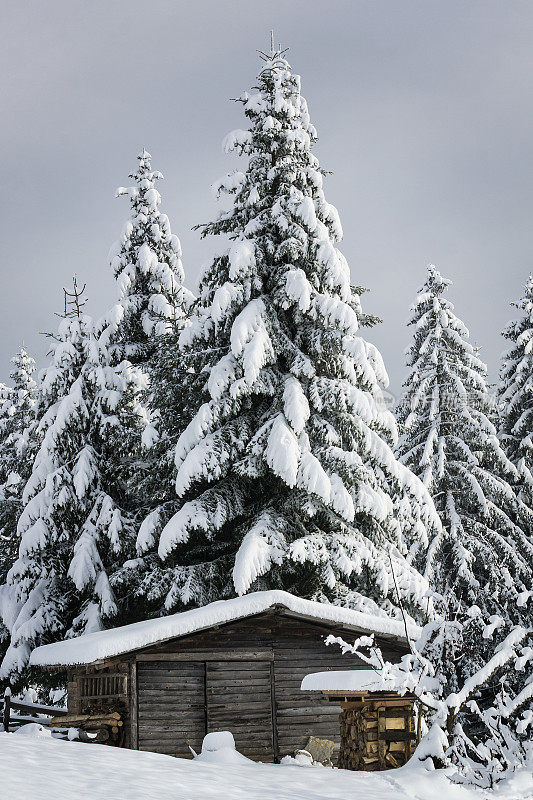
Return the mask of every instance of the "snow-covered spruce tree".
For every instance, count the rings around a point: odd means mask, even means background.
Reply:
[[[0,585],[4,583],[8,571],[15,559],[18,548],[18,540],[16,534],[17,521],[21,510],[22,491],[31,471],[36,448],[35,425],[35,407],[37,400],[37,386],[33,376],[35,372],[35,362],[22,347],[12,359],[13,368],[11,374],[13,385],[5,402],[0,421]]]
[[[178,440],[176,490],[182,506],[170,520],[150,518],[142,531],[146,541],[159,535],[159,552],[165,566],[145,590],[164,599],[166,610],[260,588],[283,588],[304,596],[328,598],[354,606],[393,609],[396,599],[394,576],[401,596],[410,608],[421,602],[427,585],[408,560],[428,543],[428,531],[439,525],[431,500],[419,480],[396,460],[391,449],[396,435],[394,419],[384,406],[379,382],[388,381],[379,352],[357,334],[362,315],[359,294],[351,287],[348,264],[335,245],[343,234],[336,209],[325,200],[322,185],[323,174],[311,148],[317,137],[300,90],[300,80],[279,51],[266,56],[257,89],[240,97],[250,129],[233,131],[225,140],[225,150],[245,157],[247,165],[224,178],[215,189],[231,199],[231,208],[202,228],[203,235],[228,235],[230,248],[215,258],[202,277],[197,308],[180,339],[186,365],[193,371],[199,409]]]
[[[503,336],[511,342],[511,346],[503,356],[499,394],[500,421],[499,436],[504,450],[519,472],[521,485],[520,496],[531,508],[533,504],[533,275],[529,275],[524,298],[512,304],[522,312],[520,318],[509,323],[503,332]]]
[[[22,496],[24,507],[18,523],[19,555],[8,575],[2,613],[11,634],[11,642],[0,671],[0,677],[16,683],[24,673],[31,650],[38,645],[55,639],[100,629],[105,619],[113,617],[118,611],[108,575],[131,549],[132,529],[109,491],[114,479],[108,469],[108,456],[117,420],[115,411],[126,380],[117,369],[109,366],[109,357],[95,331],[92,318],[79,313],[60,322],[51,364],[42,379],[38,412],[38,431],[40,443],[31,474]]]
[[[1,610],[10,591],[5,585],[7,574],[17,556],[19,540],[16,532],[17,522],[21,509],[23,488],[30,474],[37,444],[35,409],[38,393],[36,384],[33,378],[35,362],[22,347],[12,359],[13,368],[11,374],[13,387],[0,387],[0,608]],[[3,616],[0,610],[0,662],[8,646],[9,638],[9,631],[3,620]],[[11,619],[6,613],[6,623]]]
[[[178,422],[179,429],[176,434],[176,417],[183,417],[175,411],[181,403],[182,367],[177,345],[179,333],[187,323],[189,307],[195,298],[183,285],[184,278],[179,238],[172,233],[168,217],[160,211],[161,197],[154,184],[164,176],[151,168],[150,154],[144,149],[138,157],[138,170],[130,175],[134,182],[133,187],[117,189],[117,196],[126,195],[130,198],[131,213],[120,240],[111,248],[110,261],[119,289],[119,301],[101,321],[101,338],[110,355],[111,363],[131,378],[117,408],[118,419],[109,464],[122,491],[121,504],[138,527],[146,515],[155,511],[173,490],[174,479],[173,458],[168,459],[168,451],[173,448],[184,423]],[[128,559],[124,568],[119,565],[111,580],[121,593],[129,599],[124,619],[135,617],[135,587],[140,575],[145,575],[153,567],[154,555],[153,551],[144,561]],[[139,614],[146,616],[143,598]]]
[[[9,473],[9,469],[6,444],[10,431],[10,421],[11,411],[13,404],[13,389],[3,383],[0,383],[0,485],[2,488],[7,481]],[[1,585],[7,559],[5,555],[7,546],[7,538],[0,535],[0,585]],[[0,503],[4,502],[4,493],[0,492]]]
[[[159,438],[156,428],[161,410],[168,411],[154,396],[149,386],[149,373],[156,362],[175,349],[177,336],[186,323],[188,310],[193,298],[183,284],[184,279],[179,238],[172,233],[168,217],[160,211],[161,197],[154,184],[164,176],[151,168],[151,155],[144,149],[138,157],[138,169],[129,175],[135,183],[128,188],[118,187],[116,196],[128,195],[130,202],[130,216],[119,239],[110,249],[110,263],[118,285],[119,300],[100,323],[102,342],[109,352],[110,362],[125,374],[128,370],[137,377],[123,394],[117,412],[122,424],[118,426],[114,452],[114,468],[125,491],[125,500],[130,511],[143,516],[151,500],[144,495],[158,459],[158,453],[153,451],[147,455],[146,450]],[[159,370],[158,379],[165,377]]]
[[[474,624],[463,625],[468,608],[474,606],[494,630],[523,629],[526,649],[531,648],[531,625],[533,548],[530,539],[532,512],[515,491],[519,473],[500,447],[490,415],[492,410],[485,379],[487,369],[468,340],[468,330],[454,313],[452,304],[443,296],[450,283],[432,266],[413,307],[411,321],[416,334],[407,355],[410,371],[397,413],[403,430],[398,451],[404,463],[419,475],[432,495],[443,524],[443,532],[430,549],[427,562],[427,576],[443,601],[437,603],[443,630],[451,635],[449,642],[436,634],[438,648],[431,651],[431,661],[446,693],[457,693],[466,685],[476,686],[461,712],[458,739],[447,721],[447,733],[454,739],[457,758],[461,747],[465,761],[481,758],[480,775],[501,772],[526,755],[521,743],[525,735],[521,714],[531,701],[531,688],[524,670],[499,667],[482,682],[475,683],[494,654],[494,645],[486,630],[476,633]],[[508,707],[506,698],[520,698],[503,720],[498,708]],[[471,751],[476,742],[486,745],[477,755]],[[487,773],[486,769],[491,752],[497,760]],[[455,726],[456,715],[449,717]]]
[[[9,636],[9,632],[3,622],[1,611],[5,589],[3,586],[7,572],[12,562],[11,555],[12,539],[3,534],[0,534],[0,658],[3,658]],[[8,434],[9,414],[12,404],[12,388],[0,382],[0,464],[4,462],[3,447]],[[0,482],[4,484],[7,477],[7,471],[0,466]]]
[[[486,617],[498,612],[504,619],[528,625],[528,600],[531,596],[533,547],[528,537],[532,523],[532,511],[515,493],[517,470],[500,447],[494,426],[489,419],[491,408],[486,383],[486,368],[468,340],[468,330],[454,313],[452,304],[443,296],[451,282],[443,278],[434,266],[429,266],[427,278],[412,308],[410,323],[414,328],[414,339],[407,355],[409,374],[405,383],[406,391],[398,406],[398,417],[402,430],[398,453],[403,463],[419,476],[431,494],[443,524],[443,533],[429,550],[427,574],[434,588],[444,596],[451,589],[466,605],[477,604]]]
[[[168,217],[160,211],[161,197],[154,183],[163,177],[160,172],[152,170],[150,154],[144,149],[138,156],[138,169],[129,176],[135,182],[130,188],[118,187],[116,196],[127,195],[130,201],[130,217],[124,227],[121,238],[111,247],[109,258],[119,289],[119,300],[106,320],[108,345],[116,361],[126,359],[136,365],[146,363],[155,347],[155,336],[170,333],[181,327],[189,295],[183,287],[183,271],[181,261],[181,247],[178,237],[172,234]]]
[[[177,441],[196,411],[194,400],[198,395],[199,387],[205,381],[205,377],[199,377],[189,370],[179,345],[178,331],[157,337],[156,348],[148,366],[149,386],[146,396],[147,409],[149,421],[142,434],[142,447],[137,468],[131,482],[130,491],[137,500],[138,533],[136,546],[138,558],[127,563],[125,568],[116,578],[124,581],[129,587],[129,594],[136,596],[144,616],[151,611],[160,609],[162,569],[153,532],[159,522],[168,518],[178,510],[180,503],[175,491],[176,468],[174,455]],[[184,327],[188,321],[184,318]],[[150,587],[156,587],[154,592]]]

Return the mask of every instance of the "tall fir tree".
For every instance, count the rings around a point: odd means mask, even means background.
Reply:
[[[187,293],[183,286],[183,270],[181,260],[181,247],[178,237],[172,233],[168,217],[160,211],[161,195],[154,184],[164,176],[151,168],[151,155],[144,149],[139,155],[137,170],[128,176],[135,182],[129,187],[118,187],[116,196],[127,196],[130,201],[130,216],[123,229],[121,237],[111,248],[109,259],[119,290],[119,301],[104,321],[106,342],[115,360],[126,359],[136,366],[146,363],[155,348],[155,336],[171,333],[180,329],[187,304]]]
[[[8,441],[11,433],[11,413],[13,405],[14,393],[12,387],[8,386],[4,383],[0,383],[0,502],[0,510],[4,508],[6,501],[6,484],[10,483],[8,479],[11,472]],[[11,537],[0,529],[0,586],[2,585],[9,566],[9,559],[8,552],[10,552],[12,541]]]
[[[2,616],[10,632],[11,641],[0,670],[0,677],[16,683],[24,679],[30,653],[35,646],[57,639],[101,629],[106,621],[116,616],[118,608],[110,577],[118,564],[133,554],[133,525],[116,501],[118,494],[111,456],[120,420],[116,412],[122,396],[128,389],[131,376],[110,365],[110,359],[92,319],[78,309],[74,314],[66,316],[59,325],[51,364],[43,375],[37,412],[39,445],[31,474],[22,494],[23,509],[18,522],[19,554],[7,577],[7,584],[3,592]]]
[[[22,347],[11,360],[13,366],[11,374],[13,387],[0,386],[0,664],[9,644],[9,626],[13,620],[8,610],[10,606],[8,599],[10,593],[6,583],[7,575],[17,556],[19,541],[17,534],[17,521],[22,507],[22,493],[25,483],[30,475],[37,444],[35,408],[38,395],[37,385],[34,380],[35,362]],[[6,609],[5,620],[2,611],[5,605]]]
[[[31,471],[36,448],[35,422],[35,408],[37,400],[37,385],[33,377],[36,369],[34,361],[22,346],[11,360],[13,367],[11,373],[13,384],[6,399],[0,422],[0,585],[4,583],[8,571],[15,559],[18,548],[18,540],[16,534],[17,521],[21,509],[22,491]]]
[[[144,148],[138,157],[138,169],[129,175],[135,183],[130,187],[117,189],[117,196],[128,195],[130,202],[130,217],[119,240],[110,249],[110,263],[119,288],[119,301],[102,320],[102,341],[108,349],[112,363],[136,377],[123,395],[117,411],[121,424],[116,428],[115,447],[110,457],[118,483],[122,488],[122,503],[138,527],[148,512],[153,513],[167,500],[174,480],[172,458],[168,458],[169,440],[176,444],[176,424],[181,432],[183,414],[174,411],[181,401],[182,368],[177,343],[179,333],[187,323],[189,309],[195,297],[185,288],[179,237],[172,233],[168,216],[160,211],[161,197],[154,184],[163,177],[160,172],[152,170],[150,154]],[[147,614],[146,599],[141,593],[140,606],[135,599],[139,581],[149,573],[157,562],[151,553],[143,560],[127,559],[125,567],[118,567],[112,580],[129,600],[128,618]]]
[[[176,469],[174,454],[177,440],[195,413],[194,400],[198,392],[198,382],[202,380],[187,368],[187,362],[179,346],[179,332],[177,331],[158,337],[156,348],[148,365],[149,387],[146,393],[146,400],[149,422],[143,430],[141,456],[130,488],[132,493],[138,500],[138,530],[136,542],[137,559],[128,563],[124,573],[124,580],[130,584],[130,595],[135,596],[145,615],[160,609],[161,587],[165,582],[164,573],[157,551],[157,544],[154,532],[160,524],[178,510],[180,503],[175,491]],[[183,328],[188,324],[188,316],[182,319]]]
[[[176,347],[177,336],[187,321],[189,307],[194,297],[183,285],[184,276],[179,238],[172,233],[168,217],[160,211],[161,196],[154,184],[164,176],[158,171],[152,170],[150,154],[144,149],[138,156],[138,169],[130,175],[135,184],[129,188],[119,187],[115,196],[128,196],[130,201],[130,217],[123,229],[122,236],[110,249],[110,264],[118,286],[119,300],[100,322],[102,342],[107,349],[112,363],[124,372],[128,370],[135,376],[130,389],[122,397],[118,412],[123,422],[115,442],[114,467],[124,488],[125,500],[131,512],[144,515],[148,501],[144,494],[150,485],[158,457],[157,451],[147,452],[160,436],[155,426],[160,424],[160,412],[169,410],[158,400],[150,386],[150,375],[155,363]],[[158,379],[164,378],[162,372],[156,370]]]
[[[9,632],[3,620],[2,610],[4,603],[5,588],[4,584],[6,575],[12,562],[11,557],[12,538],[3,533],[0,533],[0,659],[2,659],[9,639]],[[0,464],[4,462],[3,448],[8,435],[9,413],[12,403],[12,388],[0,382]],[[7,477],[6,470],[0,467],[0,481],[3,486]],[[0,495],[0,503],[4,504],[5,495],[3,491]]]
[[[509,323],[503,331],[503,336],[511,342],[511,346],[503,356],[501,370],[499,392],[499,402],[500,418],[499,435],[504,450],[519,472],[520,478],[520,494],[525,503],[533,508],[533,275],[529,275],[523,298],[511,304],[522,312],[518,319]]]
[[[454,313],[453,305],[444,295],[451,282],[441,276],[434,266],[429,266],[426,280],[413,306],[409,323],[414,329],[414,340],[407,353],[409,374],[405,384],[406,390],[398,406],[398,417],[402,431],[398,452],[402,462],[416,473],[430,492],[443,524],[443,536],[436,539],[429,553],[427,573],[437,591],[446,596],[451,590],[466,606],[476,603],[486,617],[498,612],[506,621],[527,623],[532,582],[533,547],[526,533],[531,530],[532,512],[515,493],[517,470],[500,447],[491,418],[492,409],[486,383],[486,367],[469,341],[469,331]]]
[[[358,291],[350,285],[349,267],[336,245],[343,234],[336,209],[326,201],[322,187],[323,173],[311,149],[317,138],[299,83],[281,52],[266,54],[256,90],[239,98],[250,127],[227,135],[224,149],[247,159],[243,170],[234,171],[215,186],[217,194],[229,196],[232,206],[202,228],[202,235],[224,235],[232,241],[229,248],[215,258],[202,277],[198,303],[190,325],[180,336],[183,361],[192,376],[186,390],[197,412],[179,439],[176,450],[176,490],[181,506],[169,520],[156,514],[145,521],[140,544],[156,541],[164,564],[144,588],[154,601],[159,597],[167,610],[261,588],[284,588],[304,596],[335,600],[357,607],[394,609],[397,599],[394,581],[403,600],[411,608],[422,602],[427,585],[410,563],[439,523],[432,502],[419,480],[396,460],[391,449],[396,437],[395,419],[384,406],[380,383],[388,382],[382,359],[375,347],[357,335],[363,316]]]

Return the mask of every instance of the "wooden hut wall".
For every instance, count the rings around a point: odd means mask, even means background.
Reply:
[[[301,679],[310,672],[331,669],[348,669],[366,666],[353,656],[342,655],[337,647],[325,648],[324,637],[332,632],[343,633],[340,629],[301,620],[279,613],[267,613],[154,646],[136,654],[132,666],[131,693],[132,715],[132,747],[184,757],[190,756],[189,746],[198,751],[206,731],[232,730],[238,751],[255,760],[273,761],[304,747],[310,735],[333,740],[339,749],[339,708],[317,692],[300,692]],[[387,657],[399,658],[403,650],[380,641]],[[344,632],[346,639],[354,635]]]

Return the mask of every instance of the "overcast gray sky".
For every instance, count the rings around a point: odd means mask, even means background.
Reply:
[[[188,284],[193,288],[214,247],[190,228],[217,212],[209,186],[234,164],[220,151],[224,134],[245,124],[240,106],[229,100],[253,85],[258,68],[257,48],[267,48],[269,28],[275,28],[276,40],[290,47],[289,61],[302,78],[302,89],[320,138],[316,151],[323,167],[334,172],[326,181],[326,198],[338,207],[345,232],[343,247],[355,281],[370,288],[364,307],[383,318],[383,324],[367,334],[382,350],[394,393],[398,393],[405,370],[403,352],[410,338],[404,322],[429,261],[454,281],[452,298],[495,377],[504,343],[498,332],[513,314],[508,301],[519,297],[533,262],[533,170],[531,156],[533,116],[533,2],[512,0],[268,0],[149,0],[30,0],[1,0],[0,102],[1,206],[0,380],[8,380],[10,357],[23,341],[42,367],[48,345],[39,332],[56,328],[63,290],[74,272],[88,284],[89,312],[99,316],[116,298],[107,255],[127,216],[127,199],[113,197],[116,186],[125,184],[139,150],[146,145],[166,179],[159,186],[173,230],[181,238]]]

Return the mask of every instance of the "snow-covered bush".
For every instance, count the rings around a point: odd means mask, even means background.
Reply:
[[[530,667],[533,657],[533,650],[527,643],[528,631],[520,626],[508,626],[497,614],[485,619],[477,605],[464,609],[458,608],[425,624],[418,642],[410,641],[410,651],[398,664],[386,660],[381,651],[374,643],[374,636],[361,636],[352,645],[332,635],[325,642],[330,645],[339,644],[344,652],[356,654],[376,673],[376,682],[372,690],[395,691],[402,695],[408,693],[415,696],[421,731],[423,719],[426,732],[412,757],[423,761],[429,758],[436,768],[455,765],[454,780],[488,788],[520,767],[533,766],[533,746],[529,732],[533,719],[531,704],[533,693],[533,678]],[[478,669],[471,668],[479,657],[473,655],[483,640],[490,641],[492,653]]]

